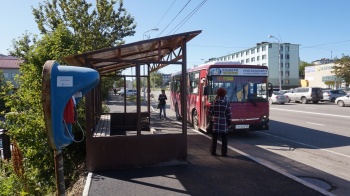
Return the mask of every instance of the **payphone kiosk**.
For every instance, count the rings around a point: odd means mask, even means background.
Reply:
[[[59,195],[65,195],[65,187],[63,167],[63,163],[62,148],[69,145],[74,141],[74,137],[72,133],[72,125],[76,120],[75,106],[87,92],[97,86],[100,80],[100,76],[97,71],[89,68],[81,67],[60,65],[55,61],[46,61],[44,65],[42,75],[42,93],[43,107],[46,129],[49,142],[51,147],[54,151],[55,157],[55,164],[56,182],[57,190]]]
[[[51,146],[54,150],[61,151],[63,147],[67,146],[73,142],[74,140],[72,132],[72,124],[77,120],[75,106],[88,91],[98,85],[100,78],[99,74],[96,70],[84,67],[60,65],[55,61],[47,61],[44,66],[43,71],[42,96],[43,100],[45,121],[48,138]]]

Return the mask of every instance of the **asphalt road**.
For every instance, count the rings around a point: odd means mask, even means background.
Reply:
[[[350,124],[350,107],[339,107],[333,103],[303,104],[290,103],[282,105],[272,105],[270,108],[270,131],[255,132],[248,134],[232,134],[229,138],[229,144],[238,150],[265,161],[270,164],[291,174],[297,176],[337,195],[350,195],[350,134],[349,130]]]

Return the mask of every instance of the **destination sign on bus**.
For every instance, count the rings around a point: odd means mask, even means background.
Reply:
[[[263,69],[245,68],[211,68],[209,74],[210,75],[224,75],[249,76],[268,76],[268,72],[267,69]]]
[[[232,76],[219,76],[218,78],[217,76],[217,81],[223,81],[221,82],[230,81],[234,81],[234,77]]]

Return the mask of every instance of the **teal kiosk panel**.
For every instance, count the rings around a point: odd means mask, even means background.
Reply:
[[[74,137],[72,133],[72,123],[74,123],[74,105],[78,103],[85,94],[92,89],[97,86],[100,80],[100,75],[96,70],[83,67],[60,65],[55,61],[47,61],[44,66],[43,71],[43,90],[42,95],[43,99],[45,122],[48,136],[51,147],[55,150],[61,151],[63,147],[67,146],[74,141]]]

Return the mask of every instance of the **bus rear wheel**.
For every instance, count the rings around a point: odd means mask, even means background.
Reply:
[[[198,118],[197,111],[194,111],[192,115],[192,124],[195,130],[199,130],[198,123]]]

